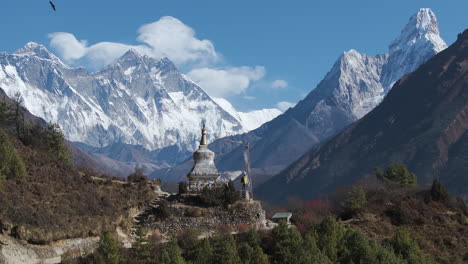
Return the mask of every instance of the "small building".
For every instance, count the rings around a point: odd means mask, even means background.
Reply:
[[[290,225],[290,220],[292,216],[292,213],[290,212],[283,212],[279,213],[275,213],[272,218],[273,221],[277,223],[278,223],[282,221],[286,221],[287,224]]]
[[[209,150],[206,138],[207,131],[204,124],[201,133],[201,137],[199,149],[193,153],[194,165],[192,169],[187,176],[189,180],[188,189],[190,192],[199,191],[206,187],[210,188],[216,186],[218,178],[221,176],[217,169],[215,165],[214,160],[215,155],[213,151]]]

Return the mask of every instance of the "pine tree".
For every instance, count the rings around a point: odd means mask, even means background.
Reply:
[[[258,246],[258,247],[255,248],[251,259],[251,264],[270,264],[270,262],[268,256],[263,252],[262,248]]]
[[[196,247],[193,252],[190,259],[186,259],[191,261],[191,263],[196,264],[205,264],[214,263],[212,259],[213,257],[213,249],[208,239],[203,239]]]
[[[404,164],[391,164],[386,168],[385,172],[382,172],[382,170],[378,168],[375,169],[378,178],[386,182],[390,182],[409,186],[415,185],[417,181],[417,177],[414,173],[410,173],[407,168]]]
[[[101,238],[99,242],[99,246],[97,250],[97,258],[104,263],[109,264],[117,264],[120,262],[121,258],[119,250],[119,244],[115,237],[109,232],[104,232],[101,236]]]
[[[247,233],[247,242],[252,248],[256,248],[256,247],[260,246],[260,237],[256,229],[252,228],[251,227]]]
[[[17,153],[11,144],[9,137],[4,131],[0,129],[0,179],[13,179],[20,180],[24,178],[27,174],[25,165],[23,161]]]
[[[0,127],[9,128],[13,123],[13,115],[11,111],[10,105],[7,102],[5,96],[0,102]]]
[[[281,223],[272,230],[272,239],[274,242],[272,248],[272,262],[280,264],[298,264],[307,263],[310,258],[308,251],[304,250],[303,244],[303,240],[299,232],[294,228],[289,228],[286,222],[282,221]]]
[[[177,243],[177,239],[173,238],[166,244],[167,245],[163,248],[160,261],[161,264],[185,264],[185,260],[182,256],[182,252]]]
[[[433,201],[442,202],[442,203],[447,202],[449,201],[450,197],[449,193],[440,181],[436,179],[434,179],[431,189],[430,194],[431,194],[431,198]]]
[[[359,212],[365,205],[367,201],[366,198],[366,194],[363,188],[361,187],[354,187],[352,191],[349,193],[349,197],[347,199],[344,203],[343,208],[346,214],[351,215],[353,215]]]
[[[400,256],[409,264],[419,264],[432,263],[423,257],[423,256],[419,247],[416,242],[412,239],[408,233],[404,231],[400,231],[388,242],[393,248],[395,254]]]
[[[238,247],[238,255],[240,256],[242,264],[248,264],[252,263],[252,259],[254,254],[254,248],[251,247],[248,243],[244,242],[242,242]]]
[[[13,118],[15,125],[16,135],[18,139],[23,140],[24,132],[24,114],[23,99],[21,93],[17,92],[12,96],[13,104],[12,106]]]
[[[63,162],[70,165],[72,164],[71,156],[67,147],[65,144],[65,139],[63,133],[62,133],[58,124],[55,124],[49,123],[47,127],[47,141],[48,149],[49,153],[53,154],[54,156]]]
[[[136,235],[137,237],[135,242],[135,246],[134,246],[137,257],[137,260],[138,264],[151,264],[155,262],[154,260],[154,256],[152,253],[154,249],[154,244],[146,238],[146,231],[141,227],[139,227],[136,231]]]
[[[195,259],[195,256],[199,248],[199,244],[202,242],[198,239],[199,233],[193,229],[187,229],[179,235],[178,235],[177,239],[179,243],[179,245],[183,252],[183,258],[187,260],[191,260]]]
[[[236,244],[231,234],[223,235],[218,233],[213,239],[213,245],[214,243],[213,250],[213,263],[237,264],[242,263],[237,251]]]
[[[322,221],[319,226],[317,231],[319,236],[318,245],[321,250],[332,262],[336,262],[338,259],[338,252],[342,246],[342,242],[344,234],[344,228],[341,223],[338,223],[333,217],[329,216]]]
[[[305,235],[304,240],[304,249],[308,252],[307,256],[311,257],[310,258],[307,262],[307,263],[314,264],[332,264],[332,263],[320,250],[317,246],[316,240],[314,236],[310,233],[309,233]]]

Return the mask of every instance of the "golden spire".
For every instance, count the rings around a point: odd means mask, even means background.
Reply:
[[[205,127],[205,123],[204,125],[203,123],[202,134],[200,142],[200,145],[207,145],[207,142],[206,137],[207,131]]]

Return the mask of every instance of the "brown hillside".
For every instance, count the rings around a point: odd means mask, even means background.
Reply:
[[[76,170],[46,153],[26,147],[16,138],[11,137],[11,142],[24,161],[28,174],[23,180],[6,180],[0,181],[0,232],[31,243],[41,244],[60,239],[93,236],[105,231],[115,230],[117,226],[128,228],[132,219],[132,208],[136,208],[150,202],[155,197],[155,193],[150,184],[134,184],[118,181],[114,181],[110,178],[98,178],[92,173],[84,173]]]

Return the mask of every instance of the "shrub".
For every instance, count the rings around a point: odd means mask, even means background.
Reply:
[[[60,264],[72,264],[76,262],[72,256],[69,252],[67,252],[61,255],[61,260]]]
[[[143,169],[137,166],[136,165],[134,172],[127,177],[127,181],[129,182],[136,183],[140,183],[145,182],[148,180],[146,175],[143,173]]]
[[[240,199],[240,193],[236,190],[232,181],[231,180],[228,184],[220,187],[212,188],[207,188],[203,189],[199,197],[199,201],[202,205],[207,206],[219,206],[223,205],[227,207],[229,205],[234,203]]]
[[[158,207],[156,209],[155,214],[160,217],[163,218],[167,218],[171,216],[172,214],[172,212],[169,206],[169,203],[165,200],[164,200],[160,202]]]
[[[189,207],[185,209],[184,215],[191,217],[201,217],[206,215],[208,213],[204,210],[208,210],[207,209],[196,207]]]

